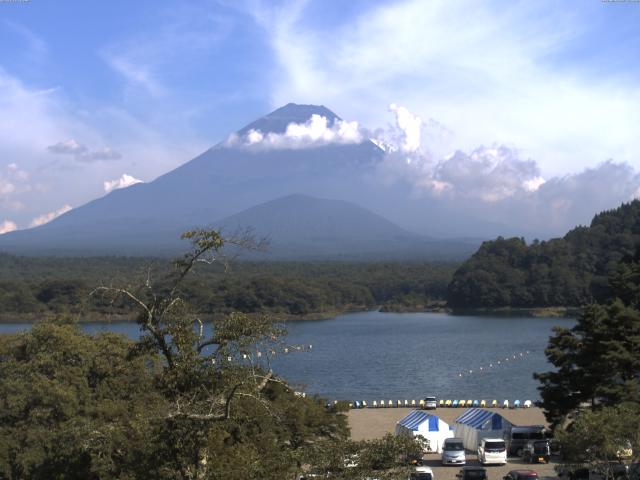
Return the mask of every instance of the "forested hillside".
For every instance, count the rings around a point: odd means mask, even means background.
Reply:
[[[232,272],[227,272],[219,265],[205,265],[181,287],[194,308],[203,313],[238,311],[249,313],[267,313],[286,316],[313,316],[335,313],[351,309],[373,308],[376,304],[392,310],[421,309],[435,301],[444,302],[446,289],[458,264],[431,264],[319,262],[236,262],[231,265]],[[121,305],[104,302],[99,296],[90,296],[91,291],[99,285],[116,285],[145,282],[147,275],[152,281],[166,275],[172,266],[164,259],[115,257],[67,258],[23,257],[0,254],[0,311],[5,321],[50,313],[71,313],[93,318],[109,315],[126,315],[128,311]]]
[[[640,244],[640,201],[635,200],[616,209],[597,214],[588,227],[580,226],[570,231],[562,238],[528,244],[521,238],[504,239],[500,237],[496,240],[483,243],[479,250],[456,271],[448,290],[447,298],[449,306],[462,308],[485,307],[491,308],[500,307],[578,306],[607,298],[609,293],[608,276],[615,272],[621,259],[633,255]]]

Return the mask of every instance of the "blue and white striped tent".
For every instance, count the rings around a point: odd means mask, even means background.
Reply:
[[[511,427],[511,423],[498,413],[479,408],[471,408],[455,419],[454,429],[456,437],[462,438],[465,448],[474,451],[477,449],[479,441],[483,438],[497,438],[502,439],[505,431]]]
[[[420,410],[414,410],[396,424],[396,435],[409,435],[414,436],[421,435],[429,441],[429,448],[425,451],[432,452],[441,452],[444,439],[453,437],[453,430],[451,426],[438,417]]]

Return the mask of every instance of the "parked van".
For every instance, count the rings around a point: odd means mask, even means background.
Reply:
[[[507,462],[507,454],[505,441],[503,439],[495,438],[482,438],[479,444],[477,453],[478,457],[478,461],[482,464],[498,464],[505,465]]]
[[[524,448],[530,440],[541,440],[545,439],[544,426],[540,425],[532,425],[530,426],[512,426],[509,430],[505,431],[505,439],[507,446],[508,455],[520,457],[522,455]]]
[[[461,438],[448,438],[444,440],[442,448],[441,460],[443,465],[465,465],[466,463],[465,449]]]

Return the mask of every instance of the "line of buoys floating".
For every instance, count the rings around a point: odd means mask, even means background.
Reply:
[[[505,356],[505,357],[489,363],[488,365],[480,366],[475,369],[469,369],[458,373],[458,378],[462,378],[470,375],[486,373],[517,360],[523,359],[531,353],[528,349],[524,351],[515,353],[515,354]]]
[[[513,409],[524,408],[530,408],[533,404],[531,400],[522,401],[515,399],[512,404],[507,398],[500,404],[496,398],[490,401],[484,400],[474,400],[442,399],[438,402],[439,408],[509,408]],[[383,400],[373,400],[370,404],[365,400],[359,401],[359,400],[348,402],[349,408],[355,409],[368,408],[409,408],[424,407],[424,398],[418,401],[414,400],[403,400],[399,399],[395,401],[391,400],[387,401]],[[297,396],[305,396],[305,393],[295,392]],[[334,406],[339,401],[333,401]]]

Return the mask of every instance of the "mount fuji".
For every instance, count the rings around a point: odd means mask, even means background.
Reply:
[[[181,232],[200,226],[232,228],[252,228],[256,235],[270,237],[272,246],[266,258],[362,258],[370,256],[386,258],[461,258],[474,251],[479,242],[474,240],[440,241],[425,235],[413,233],[397,225],[398,219],[419,215],[419,207],[404,186],[384,186],[374,173],[386,153],[370,140],[343,142],[318,142],[306,147],[249,145],[243,142],[253,134],[265,139],[283,137],[292,125],[304,124],[314,117],[321,118],[332,131],[342,124],[341,118],[323,106],[288,104],[238,130],[229,140],[220,143],[188,162],[148,183],[141,183],[117,190],[70,211],[45,225],[0,235],[0,251],[25,254],[68,255],[122,254],[131,255],[175,255],[187,247],[179,238]]]

